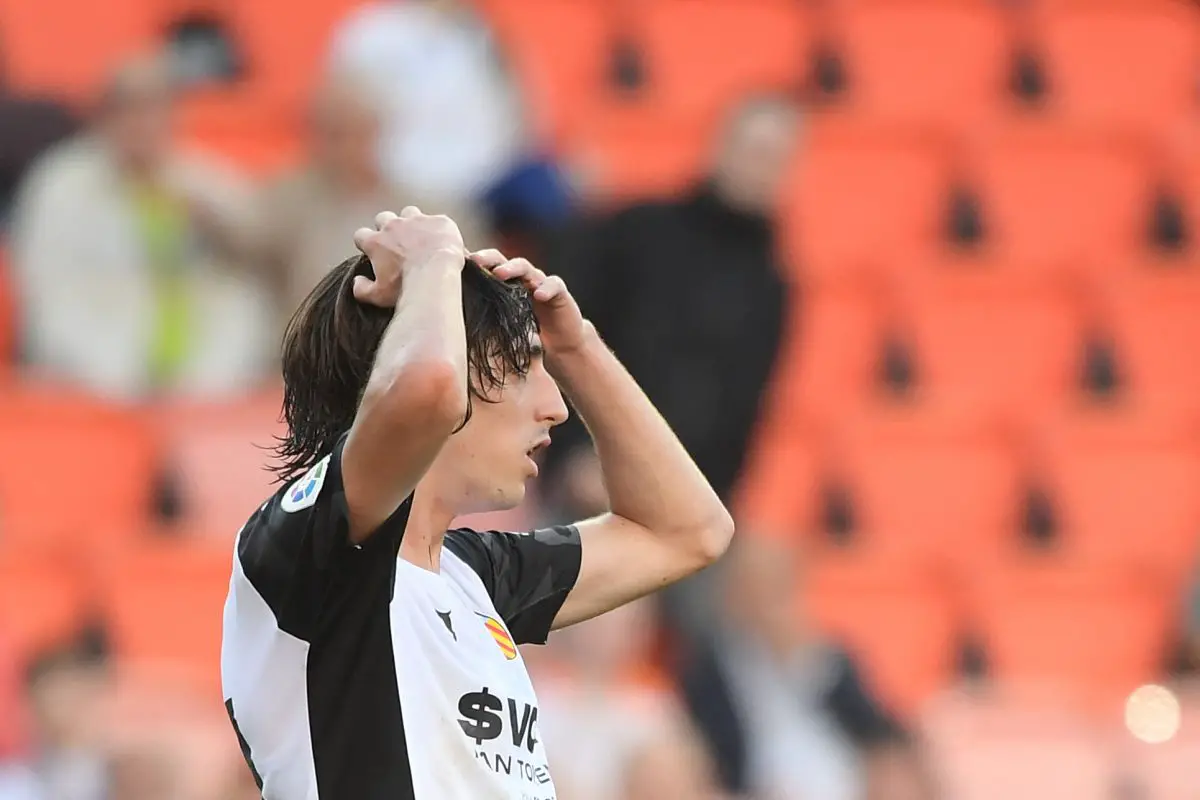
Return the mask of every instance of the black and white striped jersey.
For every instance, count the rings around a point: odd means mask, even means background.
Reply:
[[[361,546],[350,545],[340,459],[344,437],[333,453],[265,503],[239,532],[224,620],[221,670],[226,705],[243,750],[267,800],[484,800],[555,800],[555,792],[539,732],[537,700],[517,644],[544,643],[554,617],[578,576],[582,549],[575,527],[555,527],[524,534],[454,530],[446,534],[440,574],[424,570],[397,557],[410,500]]]

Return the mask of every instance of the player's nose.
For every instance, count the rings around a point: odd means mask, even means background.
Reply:
[[[542,406],[542,412],[539,420],[549,423],[552,427],[561,424],[569,418],[569,409],[563,396],[557,385],[551,379],[547,395]]]

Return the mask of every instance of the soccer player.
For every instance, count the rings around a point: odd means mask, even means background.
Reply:
[[[700,570],[723,554],[734,531],[730,516],[671,431],[582,315],[564,283],[520,259],[507,260],[495,250],[468,255],[455,222],[408,207],[399,216],[385,212],[354,236],[362,255],[333,268],[298,309],[285,334],[283,358],[287,436],[281,445],[283,487],[253,514],[239,534],[224,622],[222,676],[227,709],[266,800],[554,800],[555,792],[539,732],[537,700],[517,645],[545,642],[549,631],[594,617]],[[611,512],[573,525],[522,533],[446,530],[458,515],[516,507],[537,467],[534,457],[568,413],[560,385],[591,430],[611,499]],[[587,758],[565,741],[556,743],[562,757]]]

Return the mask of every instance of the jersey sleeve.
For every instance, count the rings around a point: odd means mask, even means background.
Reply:
[[[462,529],[448,532],[445,543],[479,575],[495,606],[517,644],[546,642],[555,616],[578,579],[582,554],[580,535],[576,526],[557,526],[523,533],[489,531],[479,532]]]
[[[297,480],[278,491],[248,520],[237,541],[238,558],[243,572],[270,607],[281,628],[309,642],[312,628],[333,610],[347,607],[338,597],[349,592],[366,593],[390,579],[408,517],[411,496],[360,546],[349,541],[349,519],[341,468],[342,451],[347,437],[343,434],[331,452]]]

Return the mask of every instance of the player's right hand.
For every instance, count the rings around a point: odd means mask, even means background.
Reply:
[[[398,301],[403,274],[436,261],[455,264],[461,268],[465,261],[466,253],[462,236],[456,223],[445,215],[424,215],[416,206],[407,206],[399,215],[386,211],[376,215],[374,228],[359,228],[354,235],[355,244],[371,261],[375,279],[361,275],[355,278],[353,288],[354,297],[362,302],[386,308],[394,307]]]

